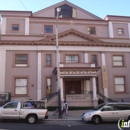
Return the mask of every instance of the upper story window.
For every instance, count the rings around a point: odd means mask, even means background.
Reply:
[[[15,54],[15,66],[27,66],[28,64],[28,55],[26,54]]]
[[[125,92],[125,77],[115,77],[115,91],[118,92]]]
[[[92,55],[92,63],[95,63],[95,66],[97,66],[97,55]]]
[[[96,34],[96,28],[94,27],[88,27],[88,34]]]
[[[46,57],[46,66],[51,66],[51,54],[47,54]]]
[[[79,56],[75,55],[67,55],[66,58],[66,63],[78,63],[79,61]]]
[[[76,17],[76,10],[66,4],[65,4],[61,6],[60,5],[61,10],[59,14],[59,17],[64,18],[69,18]],[[56,9],[59,7],[55,8],[55,12],[55,16],[57,16],[57,12]]]
[[[124,65],[123,61],[123,57],[124,56],[120,55],[115,56],[117,55],[113,56],[113,66],[123,66]]]
[[[25,94],[23,95],[27,94],[27,78],[15,78],[15,94]]]
[[[13,24],[12,27],[12,31],[19,31],[19,24]]]
[[[124,34],[124,29],[122,28],[118,28],[118,34]]]
[[[53,26],[51,25],[44,25],[44,32],[47,33],[53,33]]]

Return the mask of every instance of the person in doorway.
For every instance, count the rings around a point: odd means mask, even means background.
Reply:
[[[65,100],[62,106],[62,116],[65,112],[65,115],[68,115],[68,105],[66,101]]]

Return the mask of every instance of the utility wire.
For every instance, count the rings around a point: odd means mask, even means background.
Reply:
[[[21,4],[22,4],[26,11],[29,11],[27,9],[21,0],[19,0]],[[41,32],[42,33],[43,33],[42,29],[36,24],[38,28]]]
[[[26,7],[24,5],[21,0],[19,0],[21,4],[22,4],[26,11],[28,11]]]

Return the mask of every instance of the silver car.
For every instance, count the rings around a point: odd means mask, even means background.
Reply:
[[[110,103],[104,103],[99,105],[91,110],[89,110],[85,113],[82,115],[82,119],[87,122],[89,122],[89,121],[95,124],[98,124],[102,122],[103,121],[117,121],[122,118],[125,120],[130,120],[130,103],[122,102],[112,102]]]

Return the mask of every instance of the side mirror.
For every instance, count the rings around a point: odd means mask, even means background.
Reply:
[[[102,108],[101,111],[105,111],[105,108]]]

